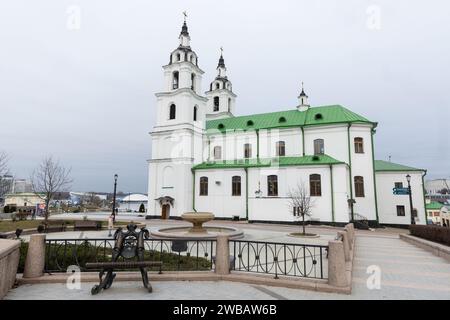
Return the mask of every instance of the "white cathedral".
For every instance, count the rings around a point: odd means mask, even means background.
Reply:
[[[240,116],[236,116],[236,99],[222,53],[217,66],[217,74],[206,92],[202,93],[202,78],[204,73],[200,68],[197,54],[192,50],[187,24],[185,20],[179,38],[179,46],[170,53],[169,63],[164,66],[164,91],[156,94],[156,122],[151,132],[152,152],[149,166],[147,218],[179,218],[183,212],[201,211],[213,212],[217,219],[237,219],[250,221],[279,222],[289,223],[297,221],[289,200],[289,194],[299,185],[304,186],[313,202],[312,215],[306,219],[314,223],[339,224],[360,219],[368,220],[372,224],[405,225],[410,223],[412,213],[417,224],[427,224],[426,217],[423,180],[426,170],[374,159],[373,137],[376,131],[377,123],[355,113],[340,105],[310,106],[303,88],[298,98],[298,105],[286,111]],[[393,194],[393,188],[406,188],[408,183],[409,174],[412,193],[412,208],[408,196]]]

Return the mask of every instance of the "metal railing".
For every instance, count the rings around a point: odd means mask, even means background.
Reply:
[[[163,261],[162,271],[207,271],[213,269],[213,257],[216,251],[216,240],[178,239],[145,239],[144,242],[145,247],[144,260]],[[86,270],[85,265],[88,262],[106,262],[111,261],[114,244],[114,240],[110,238],[94,238],[90,239],[46,239],[45,268],[45,272],[66,272],[69,266],[78,266],[82,272]],[[123,261],[122,257],[117,261]]]
[[[279,275],[321,279],[328,279],[327,261],[327,256],[328,246],[324,245],[300,244],[250,241],[239,240],[230,240],[231,267],[233,270],[256,273],[273,274],[277,279]]]

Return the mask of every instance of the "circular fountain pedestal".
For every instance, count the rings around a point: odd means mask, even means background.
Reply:
[[[208,212],[188,212],[181,215],[182,219],[189,222],[193,224],[193,228],[190,228],[189,232],[196,233],[207,233],[207,229],[203,227],[203,223],[205,223],[214,219],[214,215],[212,213]]]
[[[243,238],[244,234],[242,230],[236,228],[225,226],[218,226],[214,225],[208,226],[203,226],[203,224],[214,219],[214,214],[207,212],[188,212],[181,215],[182,219],[193,224],[191,226],[164,227],[151,232],[152,237],[162,239],[166,238],[195,239],[215,239],[218,235],[225,234],[231,239]]]

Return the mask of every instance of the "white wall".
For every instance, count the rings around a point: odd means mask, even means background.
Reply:
[[[216,217],[232,218],[233,215],[237,215],[242,218],[246,218],[246,178],[244,169],[225,169],[223,170],[197,170],[195,176],[195,209],[198,211],[202,211],[213,212]],[[241,176],[241,196],[232,196],[232,176]],[[204,177],[208,177],[208,196],[199,196],[200,186],[200,177]],[[215,183],[220,181],[220,184]]]
[[[416,224],[426,224],[422,178],[422,174],[419,172],[376,172],[377,194],[378,202],[379,222],[383,224],[410,224],[411,218],[409,199],[409,195],[394,195],[393,190],[395,182],[403,182],[403,187],[407,187],[406,175],[409,173],[411,176],[411,182],[413,206],[418,212],[418,220],[416,220]],[[397,216],[397,205],[405,205],[405,216],[401,217]]]

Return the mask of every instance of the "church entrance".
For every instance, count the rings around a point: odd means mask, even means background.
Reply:
[[[169,204],[165,204],[163,205],[162,206],[161,219],[168,219],[170,214],[170,206]]]

